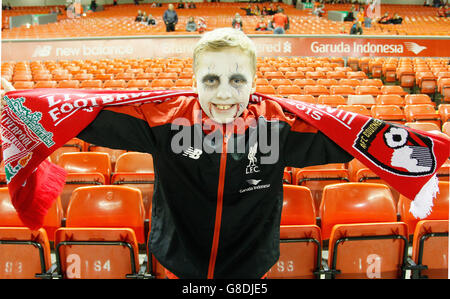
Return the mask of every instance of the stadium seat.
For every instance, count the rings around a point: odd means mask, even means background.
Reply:
[[[45,81],[36,81],[34,88],[55,88],[57,87],[57,83],[56,81],[52,81],[49,80]]]
[[[79,80],[63,80],[58,82],[56,87],[59,88],[78,88],[80,84]]]
[[[298,95],[302,94],[302,90],[299,86],[293,85],[279,85],[276,90],[277,94],[285,96],[294,95]]]
[[[391,192],[387,186],[381,184],[363,183],[345,183],[332,185],[325,187],[320,208],[320,215],[323,241],[329,239],[328,248],[328,259],[329,277],[334,278],[401,278],[405,276],[405,271],[401,268],[406,264],[408,244],[407,235],[407,227],[405,223],[396,222],[396,214]]]
[[[397,95],[404,96],[408,93],[401,87],[403,86],[393,85],[384,85],[380,88],[380,92],[385,95],[391,95],[395,94]]]
[[[429,71],[424,71],[426,72],[417,72],[416,75],[416,84],[419,88],[419,92],[425,94],[434,94],[436,90],[437,82],[436,83],[436,78],[433,73]]]
[[[170,79],[155,79],[151,81],[150,85],[152,88],[157,87],[170,88],[174,86],[175,85],[174,80]]]
[[[389,122],[403,124],[406,122],[406,118],[403,111],[399,106],[395,105],[374,105],[376,106],[372,106],[371,111],[372,117],[383,120],[387,122]]]
[[[411,204],[411,200],[402,195],[400,195],[398,203],[398,212],[400,216],[400,221],[407,223],[409,235],[414,234],[417,224],[420,220],[449,220],[449,182],[439,181],[439,193],[436,194],[436,197],[433,201],[433,205],[431,213],[427,217],[423,219],[417,219],[409,212]]]
[[[32,81],[17,81],[13,83],[13,87],[17,90],[33,89],[34,87],[34,82]]]
[[[337,107],[339,105],[346,105],[347,103],[347,99],[343,97],[345,96],[339,95],[320,95],[319,97],[318,95],[317,103],[319,104],[323,104],[328,105],[333,107]]]
[[[46,231],[42,228],[35,230],[31,230],[25,227],[4,227],[0,226],[0,279],[23,279],[46,278],[52,278],[51,273],[46,273],[50,271],[51,264],[51,254],[49,242]]]
[[[367,116],[371,116],[371,113],[369,109],[362,105],[358,105],[354,104],[355,105],[350,105],[346,104],[348,105],[338,105],[337,108],[343,110],[355,113],[361,114]]]
[[[102,84],[102,80],[96,79],[92,80],[87,80],[81,81],[79,88],[90,89],[98,89],[102,88],[103,82]]]
[[[270,85],[274,86],[276,88],[281,85],[292,85],[292,83],[290,79],[282,78],[275,78],[270,80]]]
[[[113,79],[111,80],[106,80],[103,85],[103,88],[108,89],[123,89],[127,86],[125,80],[121,79]]]
[[[329,95],[329,91],[325,86],[321,85],[305,85],[303,89],[304,94],[309,95],[317,96],[324,95]]]
[[[403,67],[399,67],[396,72],[396,75],[400,85],[399,86],[403,88],[410,88],[414,87],[415,83],[415,73],[413,69],[408,67],[404,68]]]
[[[375,106],[375,100],[373,95],[349,95],[348,97],[347,104],[350,105],[362,105],[368,108],[371,108],[374,104]]]
[[[271,85],[257,85],[256,88],[256,92],[263,93],[261,94],[266,94],[270,96],[271,95],[275,95],[276,93],[276,88]]]
[[[374,86],[364,86],[360,85],[355,87],[355,93],[358,95],[371,95],[374,97],[381,94],[381,90],[378,87]]]
[[[440,116],[442,124],[443,124],[448,121],[449,121],[450,117],[450,104],[440,104],[438,108],[438,113]]]
[[[319,216],[321,220],[321,228],[323,241],[329,239],[333,226],[337,224],[365,223],[380,222],[394,222],[397,220],[396,211],[393,198],[388,186],[383,184],[369,183],[356,183],[351,182],[347,183],[334,184],[324,187],[322,199],[319,209]],[[371,200],[366,200],[371,197]]]
[[[345,97],[347,97],[350,95],[354,95],[355,93],[355,92],[354,88],[348,85],[332,85],[334,86],[330,86],[329,90],[331,95],[341,95]]]
[[[288,96],[288,99],[296,100],[308,103],[317,104],[317,100],[314,96],[310,95],[296,94],[292,94]]]
[[[349,182],[349,176],[348,171],[343,163],[333,163],[329,164],[313,166],[306,167],[299,169],[293,173],[293,184],[307,187],[311,190],[315,204],[316,210],[319,208],[322,197],[322,193],[325,186],[332,184],[345,182]]]
[[[138,244],[146,242],[143,228],[144,218],[144,210],[140,190],[123,186],[95,186],[93,187],[82,187],[74,190],[67,212],[66,227],[56,230],[55,250],[58,274],[64,278],[137,278],[140,271],[138,253]]]
[[[305,187],[290,185],[284,185],[283,188],[284,195],[280,229],[280,258],[268,273],[268,279],[285,279],[289,278],[293,279],[320,278],[319,270],[321,266],[321,244],[320,229],[316,224],[316,214],[314,204],[310,190]]]
[[[415,278],[444,279],[448,278],[448,246],[449,242],[448,238],[449,230],[449,219],[445,220],[423,220],[418,222],[414,232],[412,250],[412,259],[417,266],[418,270],[412,272],[411,278]]]
[[[58,165],[62,167],[67,171],[66,182],[62,192],[60,196],[63,209],[66,213],[68,207],[71,195],[74,189],[82,186],[93,185],[106,185],[110,183],[111,165],[109,156],[107,153],[93,152],[75,152],[71,153],[64,153],[60,155]]]
[[[339,224],[334,225],[330,237],[328,251],[328,266],[330,274],[330,278],[339,279],[397,279],[406,277],[406,271],[408,252],[407,228],[405,223],[392,221],[390,222]],[[358,211],[346,216],[351,220]]]
[[[122,185],[139,188],[142,194],[142,198],[146,214],[146,220],[151,216],[147,214],[151,209],[151,205],[153,194],[155,175],[152,155],[146,153],[132,152],[127,152],[120,155],[116,162],[114,172],[111,178],[111,184],[116,185]]]
[[[128,81],[127,86],[128,89],[141,89],[145,88],[149,86],[149,81],[146,79],[133,79]]]
[[[2,187],[4,188],[0,188],[0,227],[22,227],[24,226],[17,213],[11,201],[10,195],[7,187]],[[50,242],[54,241],[54,234],[57,229],[62,226],[63,215],[63,211],[61,203],[59,196],[54,202],[48,211],[45,217],[44,216],[43,228],[46,232],[46,237]]]
[[[379,88],[381,88],[383,85],[383,83],[381,79],[375,79],[371,78],[373,79],[365,79],[361,80],[361,84],[359,85],[366,86],[375,86]]]
[[[425,94],[406,94],[404,98],[405,102],[405,105],[425,104],[430,104],[435,105],[435,103],[431,101],[431,99],[429,95]]]
[[[406,126],[417,130],[428,131],[440,131],[440,129],[435,123],[419,122],[406,122],[405,124]]]
[[[381,94],[383,95],[378,95],[375,99],[376,106],[377,105],[395,105],[403,108],[403,107],[405,104],[404,98],[401,96],[397,94]]]
[[[77,138],[73,138],[68,141],[62,146],[54,151],[50,156],[50,159],[53,163],[58,164],[60,155],[63,153],[68,152],[81,152],[85,150],[85,142],[82,140]]]
[[[441,128],[441,124],[440,115],[436,111],[433,105],[429,104],[418,104],[416,105],[405,105],[404,112],[408,123],[409,122],[430,122],[435,123]]]
[[[111,173],[113,169],[114,169],[116,161],[121,154],[126,153],[126,150],[117,149],[113,149],[106,147],[98,146],[93,144],[89,144],[87,147],[87,151],[90,152],[99,152],[106,153],[109,155],[111,166]]]

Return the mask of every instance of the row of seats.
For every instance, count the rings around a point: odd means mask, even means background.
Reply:
[[[407,269],[411,271],[411,278],[447,278],[448,226],[448,182],[441,182],[439,195],[435,202],[432,213],[424,220],[419,221],[411,216],[408,211],[410,200],[402,198],[402,207],[398,221],[391,192],[387,186],[381,184],[363,183],[334,184],[325,188],[322,203],[319,210],[315,208],[310,190],[305,187],[284,185],[284,200],[280,230],[280,258],[268,274],[269,278],[376,278],[405,278]],[[50,218],[57,218],[59,200],[46,217],[44,227],[35,232],[23,227],[10,202],[8,188],[0,188],[0,245],[3,249],[0,253],[0,278],[133,278],[164,277],[164,269],[147,249],[146,258],[142,264],[139,260],[139,244],[146,244],[148,240],[144,233],[144,208],[140,191],[134,188],[119,186],[96,186],[75,188],[68,208],[65,225],[49,229]],[[322,259],[323,241],[328,241],[328,261]],[[52,266],[50,256],[51,248],[49,239],[53,240],[56,262]],[[408,255],[409,237],[412,238],[412,256]]]
[[[213,6],[209,3],[197,3],[197,9],[178,9],[179,23],[175,32],[166,33],[162,19],[166,6],[159,8],[151,8],[149,4],[133,5],[104,6],[104,11],[89,13],[85,16],[75,19],[68,19],[65,15],[59,16],[59,22],[36,26],[26,27],[9,28],[8,22],[3,22],[3,39],[35,38],[45,38],[93,36],[121,36],[163,34],[173,35],[186,34],[185,25],[189,16],[202,16],[205,20],[209,30],[221,27],[229,27],[235,14],[239,12],[242,16],[244,32],[248,34],[263,34],[272,33],[271,31],[263,32],[255,30],[259,20],[259,16],[245,16],[241,9],[244,5],[237,3],[220,3]],[[381,4],[381,13],[396,11],[404,18],[402,24],[396,25],[387,25],[374,23],[372,27],[364,29],[364,35],[449,35],[447,18],[438,18],[436,8],[413,5],[393,5]],[[293,34],[349,34],[353,22],[341,22],[329,20],[327,16],[327,10],[350,11],[351,4],[327,4],[324,17],[320,18],[313,15],[311,9],[300,10],[282,3],[276,3],[285,9],[290,21],[290,26],[286,33]],[[134,21],[138,8],[154,16],[157,22],[157,26],[149,26]],[[11,11],[5,11],[5,19],[8,20],[10,15],[17,15],[16,8]],[[265,17],[267,22],[269,17]]]

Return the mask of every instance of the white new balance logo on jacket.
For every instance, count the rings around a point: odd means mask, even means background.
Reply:
[[[183,156],[188,156],[190,158],[195,159],[199,159],[200,155],[202,154],[202,150],[200,149],[196,149],[192,147],[189,147],[189,148],[183,151]]]

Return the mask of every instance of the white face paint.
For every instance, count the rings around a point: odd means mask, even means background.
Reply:
[[[255,91],[255,75],[253,74],[251,61],[250,57],[237,48],[231,48],[216,52],[207,51],[199,55],[195,76],[195,82],[200,104],[205,114],[218,123],[228,123],[239,117],[246,108],[248,104],[250,95]]]

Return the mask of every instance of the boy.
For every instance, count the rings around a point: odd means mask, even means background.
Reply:
[[[138,106],[107,107],[77,136],[90,143],[115,148],[151,153],[154,159],[156,176],[151,221],[150,249],[160,263],[178,278],[262,278],[279,258],[279,229],[283,198],[282,187],[282,177],[285,166],[302,167],[319,164],[348,162],[352,157],[320,132],[294,116],[284,112],[278,104],[270,100],[257,104],[249,104],[250,95],[255,91],[256,67],[255,46],[242,31],[230,28],[224,28],[205,33],[194,50],[194,89],[198,94],[198,99],[183,98],[158,104],[145,104]]]

